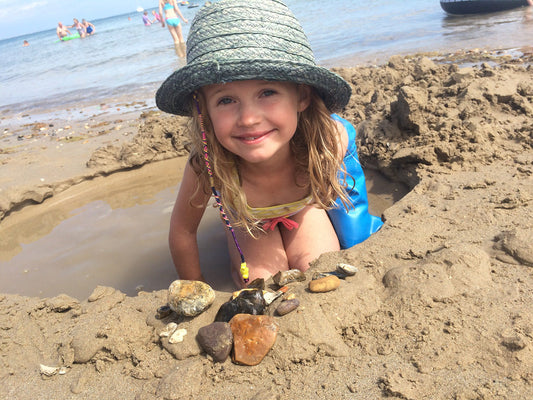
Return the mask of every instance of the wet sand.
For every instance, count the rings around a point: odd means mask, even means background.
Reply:
[[[297,311],[277,319],[281,329],[275,344],[263,362],[254,368],[232,365],[231,360],[216,365],[202,353],[195,339],[196,331],[210,322],[229,294],[218,289],[214,305],[197,318],[177,321],[188,333],[183,343],[167,345],[157,335],[166,322],[154,318],[156,308],[166,303],[166,290],[144,291],[130,297],[111,287],[97,287],[90,300],[64,295],[43,298],[8,294],[0,294],[0,398],[111,398],[156,399],[219,398],[246,399],[322,398],[474,399],[479,398],[523,399],[533,392],[533,315],[532,234],[533,218],[533,75],[531,54],[526,51],[520,58],[500,57],[496,54],[473,52],[433,57],[394,57],[383,66],[345,68],[336,70],[353,84],[354,94],[342,116],[352,121],[358,130],[360,158],[366,170],[376,170],[390,180],[408,187],[409,193],[383,212],[384,227],[367,241],[349,250],[322,255],[313,265],[307,278],[315,271],[329,271],[339,262],[346,262],[360,269],[354,277],[344,280],[338,290],[320,295],[306,291],[307,281],[290,287],[302,304]],[[126,169],[144,179],[146,164],[186,156],[186,145],[183,121],[145,109],[143,115],[132,119],[127,135],[113,129],[75,141],[66,141],[49,160],[40,160],[39,146],[55,150],[58,140],[53,137],[21,139],[3,138],[0,161],[5,172],[0,183],[1,230],[51,202],[69,189],[79,189],[85,198]],[[38,364],[66,367],[66,374],[43,379]],[[123,197],[133,201],[135,193]],[[12,178],[22,171],[23,179]]]

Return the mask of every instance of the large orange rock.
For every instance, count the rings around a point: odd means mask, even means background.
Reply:
[[[232,359],[235,363],[252,366],[260,363],[275,343],[279,327],[274,318],[264,315],[237,314],[231,319],[230,324],[233,335],[233,339],[234,343]]]

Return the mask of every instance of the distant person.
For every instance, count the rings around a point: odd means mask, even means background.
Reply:
[[[71,36],[71,32],[66,28],[68,27],[64,26],[61,22],[58,22],[58,25],[56,29],[56,33],[59,39],[62,40],[67,36]]]
[[[159,13],[157,11],[153,10],[152,13],[153,14],[155,19],[153,20],[154,24],[157,20],[157,22],[161,22],[161,17]]]
[[[85,27],[80,23],[78,19],[74,18],[73,19],[73,24],[67,27],[68,28],[75,28],[81,38],[84,38],[86,35]]]
[[[186,53],[186,49],[181,26],[180,23],[180,18],[184,23],[188,23],[188,20],[183,17],[177,6],[176,0],[159,0],[159,13],[165,18],[161,20],[162,27],[166,26],[164,20],[166,21],[168,28],[173,39],[176,53],[180,57],[185,57]]]
[[[89,22],[84,19],[82,19],[82,24],[85,30],[86,35],[91,35],[95,33],[95,28],[93,24]]]
[[[151,24],[155,21],[151,21],[148,16],[148,12],[146,11],[144,11],[142,19],[145,26],[151,26]]]
[[[26,40],[24,40],[23,43],[23,47],[25,47],[29,46],[29,42]]]

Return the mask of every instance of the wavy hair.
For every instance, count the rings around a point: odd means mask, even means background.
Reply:
[[[296,131],[289,144],[296,161],[296,173],[306,178],[313,204],[317,207],[326,210],[332,208],[336,199],[340,197],[345,207],[350,207],[349,199],[344,187],[345,182],[339,182],[338,172],[344,168],[340,146],[341,140],[340,133],[336,123],[332,118],[321,97],[311,88],[310,104],[299,116]],[[214,185],[220,196],[226,214],[234,226],[243,228],[253,235],[260,228],[259,221],[254,218],[247,207],[246,194],[242,191],[238,171],[238,157],[221,146],[215,136],[209,116],[203,111],[202,119],[207,139],[208,154],[214,181]],[[208,172],[205,164],[199,116],[195,105],[192,106],[193,114],[189,124],[192,145],[189,161],[198,177],[198,186],[195,193],[202,189],[206,194],[211,192]],[[201,110],[206,110],[204,96],[198,95]]]

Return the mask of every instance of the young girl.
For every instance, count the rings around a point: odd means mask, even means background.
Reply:
[[[348,122],[331,113],[342,109],[349,102],[351,87],[341,77],[316,64],[307,39],[299,23],[283,2],[275,0],[224,0],[203,7],[194,19],[187,42],[188,54],[187,65],[173,73],[158,90],[155,101],[161,110],[178,115],[192,116],[191,129],[192,148],[171,218],[169,242],[174,263],[180,279],[202,280],[196,235],[198,226],[211,195],[215,196],[227,227],[233,279],[239,287],[258,277],[267,278],[281,270],[295,268],[305,271],[311,262],[323,253],[354,245],[380,228],[382,222],[369,214],[364,177],[355,152],[355,130]]]
[[[159,0],[159,14],[165,17],[160,19],[163,28],[166,22],[170,33],[173,39],[176,53],[179,57],[185,57],[185,42],[183,37],[180,19],[187,23],[189,22],[181,13],[176,3],[176,0]]]

